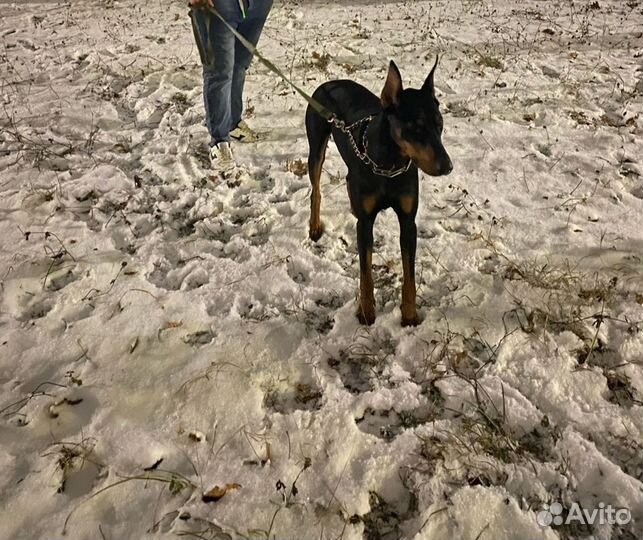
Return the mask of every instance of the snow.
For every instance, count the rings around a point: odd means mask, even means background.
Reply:
[[[440,510],[429,507],[426,518],[427,524],[424,530],[414,537],[414,540],[429,540],[445,538],[475,538],[479,535],[489,532],[494,539],[508,540],[519,538],[528,538],[548,540],[555,539],[556,535],[549,530],[538,532],[533,529],[534,516],[524,513],[507,492],[500,488],[485,489],[478,486],[472,488],[467,486],[457,491],[452,498],[453,506],[446,509],[443,515],[434,513]]]
[[[309,92],[325,80],[350,77],[379,93],[389,59],[395,59],[407,86],[419,87],[440,52],[436,83],[445,125],[444,143],[456,167],[449,177],[421,177],[417,273],[420,326],[400,328],[401,264],[395,215],[380,214],[375,227],[374,269],[378,318],[372,327],[361,327],[355,317],[359,273],[355,231],[344,184],[345,166],[331,143],[322,178],[324,236],[316,245],[308,240],[309,181],[298,174],[307,155],[303,100],[259,63],[253,65],[247,79],[247,121],[264,136],[258,143],[234,146],[245,173],[224,178],[208,168],[198,55],[183,2],[0,2],[0,217],[0,538],[139,538],[416,539],[637,539],[643,536],[643,197],[640,156],[643,103],[642,4],[615,0],[556,2],[446,1],[327,3],[276,1],[259,49]],[[539,527],[535,515],[556,501],[568,512],[576,502],[591,511],[602,504],[630,510],[631,523]],[[224,495],[213,503],[201,500],[210,491]]]

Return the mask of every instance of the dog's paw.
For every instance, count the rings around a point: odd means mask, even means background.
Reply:
[[[418,316],[417,315],[413,317],[402,317],[401,322],[402,327],[414,327],[419,325],[420,324],[420,320]]]
[[[417,310],[414,304],[412,304],[405,306],[401,306],[401,323],[402,327],[413,327],[419,325],[421,321],[418,315]]]
[[[322,236],[324,232],[324,228],[323,223],[318,224],[320,225],[315,226],[311,225],[309,228],[309,237],[312,241],[317,242]]]
[[[374,312],[365,313],[361,308],[357,310],[356,316],[360,324],[370,326],[375,322],[376,316]]]

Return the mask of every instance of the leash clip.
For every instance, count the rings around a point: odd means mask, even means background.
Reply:
[[[344,132],[345,132],[346,128],[346,124],[345,121],[339,118],[334,114],[333,114],[327,119],[328,123],[332,124],[336,127]]]

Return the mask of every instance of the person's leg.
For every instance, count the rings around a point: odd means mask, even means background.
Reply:
[[[240,122],[243,110],[243,94],[246,72],[252,61],[252,55],[238,40],[235,44],[235,53],[234,68],[231,89],[231,117],[230,130],[234,129]],[[258,42],[269,12],[272,6],[272,0],[249,0],[249,5],[247,13],[247,18],[240,23],[237,30],[249,41],[255,46]]]
[[[231,120],[231,93],[234,69],[235,55],[235,37],[215,15],[205,10],[195,9],[191,12],[193,27],[203,67],[203,91],[206,116],[206,121],[211,138],[211,146],[221,141],[229,141],[229,135]],[[219,0],[216,5],[219,12],[234,28],[238,27],[240,19],[240,14],[237,0]]]

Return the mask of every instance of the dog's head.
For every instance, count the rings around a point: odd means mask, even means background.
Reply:
[[[392,136],[402,153],[407,156],[423,171],[432,176],[448,175],[453,167],[449,156],[442,143],[441,136],[443,128],[443,120],[439,110],[439,104],[435,96],[434,75],[438,61],[437,57],[435,63],[421,89],[403,89],[401,75],[394,61],[390,62],[387,79],[381,95],[381,101],[390,123]]]

